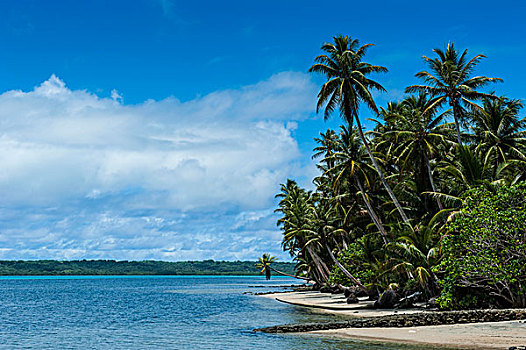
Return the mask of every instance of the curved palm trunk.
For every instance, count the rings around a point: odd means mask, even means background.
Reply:
[[[336,258],[332,252],[332,251],[329,246],[326,245],[326,249],[327,249],[331,258],[334,262],[347,277],[353,281],[358,287],[359,288],[368,294],[370,294],[370,291],[343,266]]]
[[[325,282],[329,279],[330,271],[323,261],[314,251],[310,245],[309,244],[306,248],[314,263],[317,270],[323,281],[321,282]]]
[[[334,242],[336,249],[337,247],[338,253],[339,254],[343,253],[342,252],[342,248],[338,242],[335,237],[332,237],[332,241]]]
[[[320,277],[319,273],[317,269],[312,269],[312,270],[308,272],[309,276],[312,276],[316,284],[320,285],[324,283]]]
[[[436,193],[437,192],[436,189],[433,178],[429,160],[426,153],[424,151],[424,156],[426,164],[429,180],[431,185],[432,191]],[[437,198],[437,204],[439,208],[439,210],[443,210],[443,206],[439,198]]]
[[[355,111],[355,117],[357,124],[358,131],[361,139],[372,162],[374,167],[378,174],[384,187],[387,191],[389,195],[396,207],[405,224],[410,225],[409,220],[391,188],[384,177],[383,173],[370,149],[369,145],[363,133],[362,127],[358,116]]]
[[[359,189],[363,199],[367,208],[367,211],[373,222],[377,228],[380,232],[381,233],[384,244],[388,244],[387,233],[380,219],[377,215],[370,203],[366,195],[363,187],[361,182],[357,176],[353,174],[353,177]]]
[[[304,280],[308,281],[312,279],[300,276],[293,275],[282,272],[271,267],[269,267],[272,271],[281,275],[282,275],[295,278]]]

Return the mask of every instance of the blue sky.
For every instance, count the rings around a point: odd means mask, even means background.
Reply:
[[[189,259],[254,259],[265,251],[284,259],[288,258],[280,251],[273,196],[287,177],[298,178],[306,187],[315,170],[309,155],[318,132],[338,125],[338,117],[327,123],[314,114],[316,92],[323,79],[306,74],[322,43],[341,32],[375,44],[366,58],[371,62],[389,67],[390,73],[376,76],[389,92],[377,96],[377,104],[402,97],[404,87],[416,82],[413,74],[425,68],[421,56],[453,39],[459,49],[469,48],[471,54],[486,54],[476,73],[503,78],[505,83],[492,87],[499,93],[515,98],[524,98],[526,74],[521,66],[526,52],[524,17],[526,5],[521,1],[444,1],[438,5],[425,2],[401,1],[354,2],[268,1],[262,2],[149,0],[123,1],[30,1],[0,2],[0,160],[0,259],[83,258],[184,260]]]

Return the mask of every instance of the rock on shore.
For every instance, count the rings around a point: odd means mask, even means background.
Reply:
[[[269,333],[282,333],[303,332],[325,330],[347,328],[363,328],[386,327],[408,327],[453,324],[459,324],[483,322],[498,322],[505,321],[522,320],[526,319],[526,309],[503,309],[501,310],[476,310],[420,312],[411,314],[391,315],[334,322],[299,324],[283,325],[254,329],[254,331],[259,331]]]

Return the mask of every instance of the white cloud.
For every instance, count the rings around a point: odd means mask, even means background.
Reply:
[[[102,98],[84,90],[70,90],[65,83],[54,75],[31,92],[9,91],[0,96],[0,193],[1,199],[0,258],[69,258],[73,257],[185,259],[206,257],[247,258],[266,239],[276,239],[275,218],[272,212],[273,196],[287,176],[300,173],[298,145],[291,133],[311,112],[316,89],[308,77],[300,73],[280,73],[260,83],[235,90],[219,91],[184,103],[172,97],[159,101],[149,100],[139,105],[124,105],[120,94],[114,89],[110,98]],[[214,235],[221,245],[198,239],[193,235]],[[247,224],[263,221],[262,227],[244,231]],[[261,237],[252,237],[258,231]]]
[[[121,103],[123,102],[123,96],[115,89],[114,88],[111,92],[111,95],[110,95],[113,100],[118,102]]]

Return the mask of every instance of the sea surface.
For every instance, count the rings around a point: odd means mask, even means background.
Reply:
[[[233,349],[237,350],[250,349],[415,349],[415,347],[341,340],[323,336],[299,334],[273,334],[255,333],[251,329],[279,324],[330,321],[336,317],[281,303],[271,299],[243,293],[248,292],[279,291],[282,285],[297,284],[297,280],[286,278],[273,278],[270,282],[261,277],[192,276],[96,276],[38,277],[16,276],[12,277],[0,277],[0,349]]]

